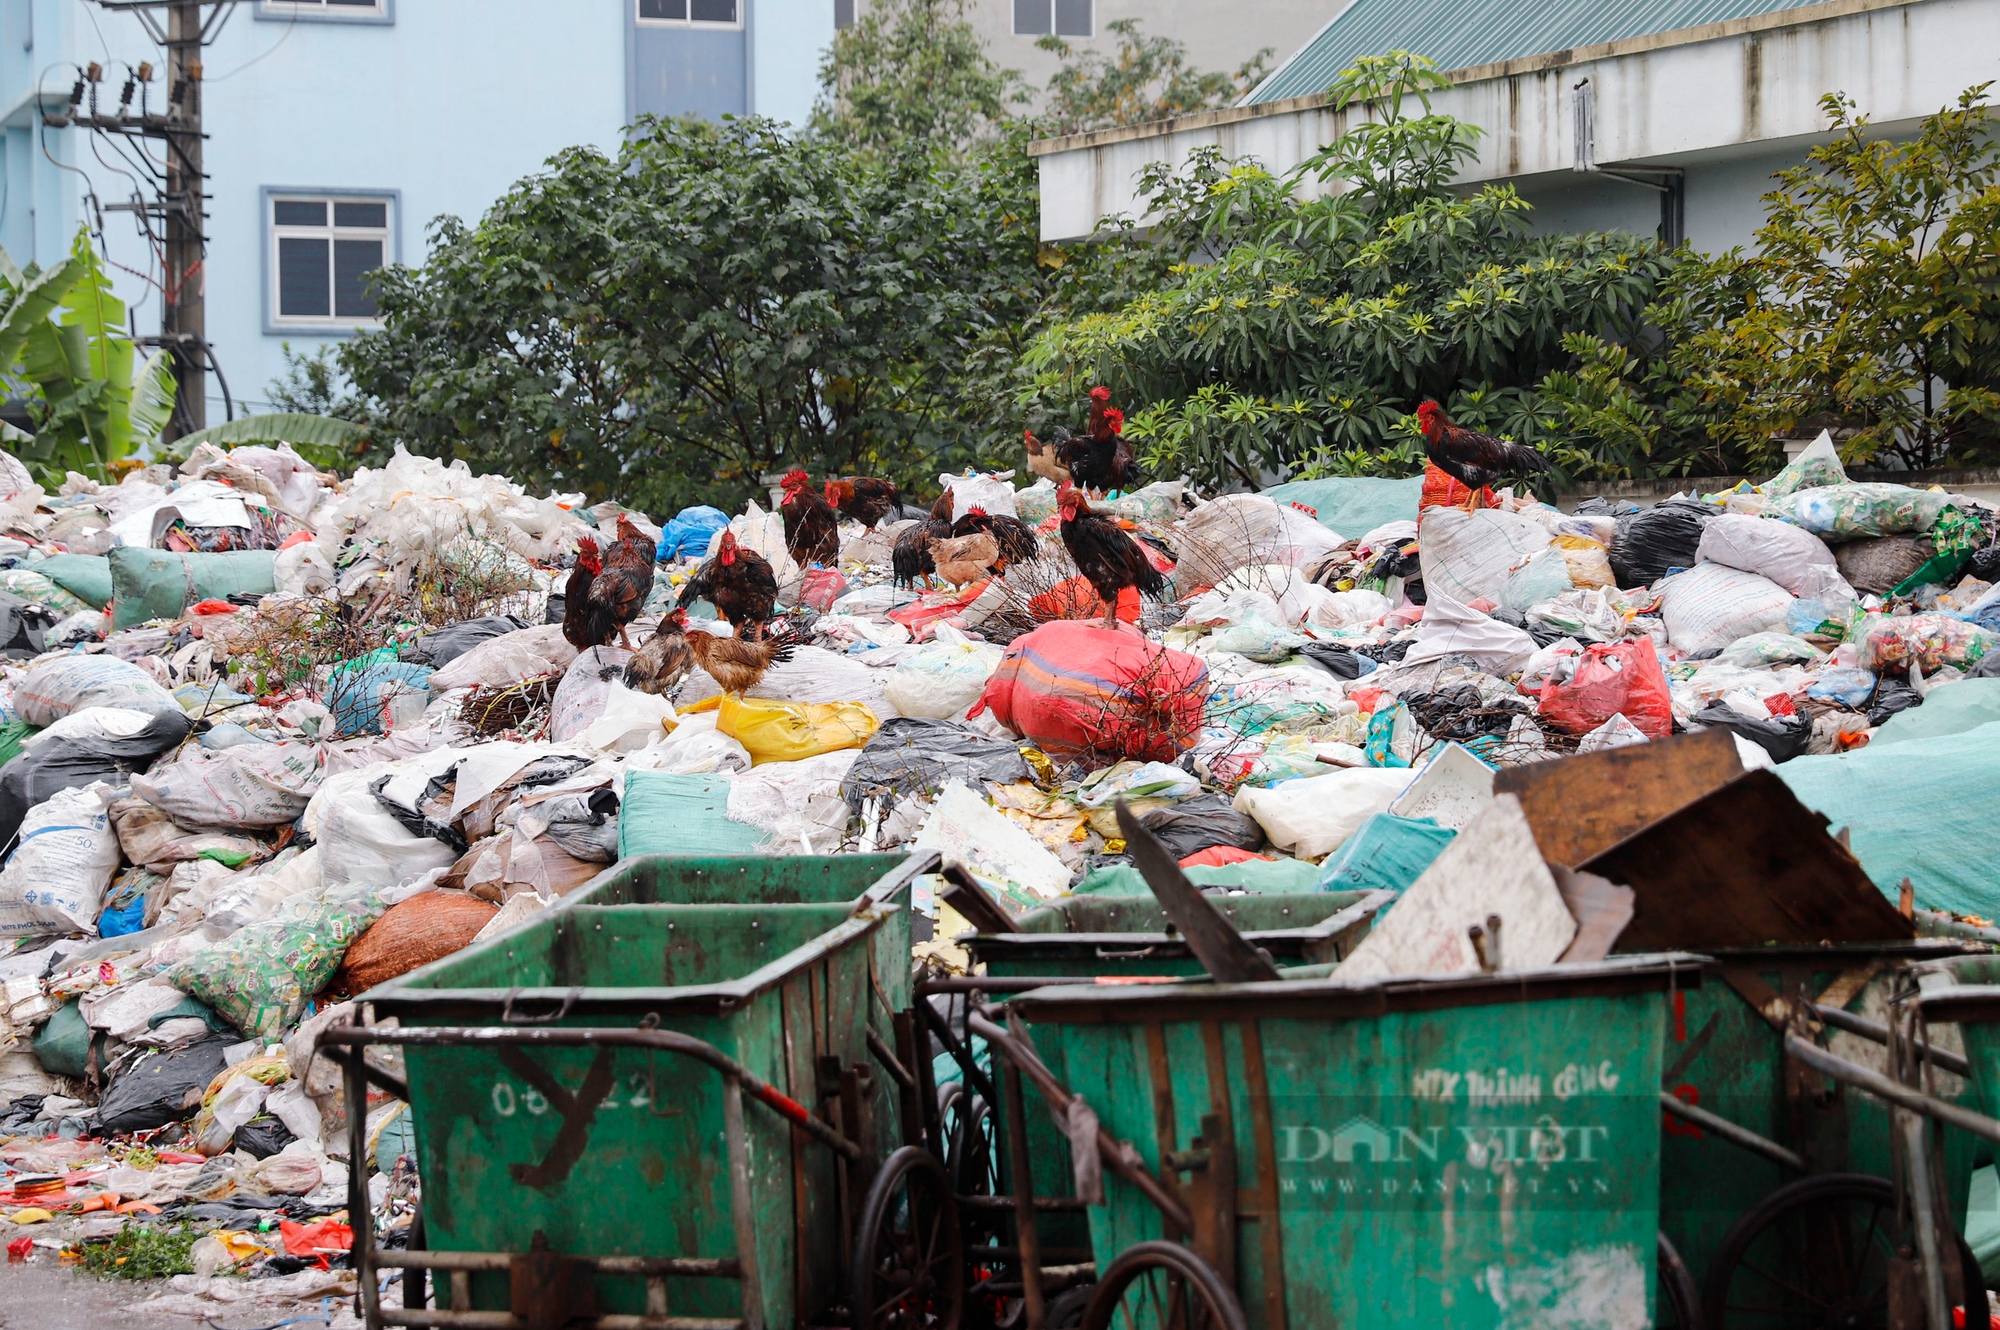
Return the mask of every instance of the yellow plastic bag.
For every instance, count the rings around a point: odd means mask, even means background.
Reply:
[[[769,762],[795,761],[825,753],[864,746],[880,725],[874,713],[860,703],[789,703],[725,695],[718,706],[718,732],[736,739],[750,753],[753,766]]]
[[[1612,588],[1617,585],[1609,561],[1607,548],[1599,542],[1584,537],[1569,535],[1558,535],[1553,541],[1564,557],[1572,582],[1578,588]]]

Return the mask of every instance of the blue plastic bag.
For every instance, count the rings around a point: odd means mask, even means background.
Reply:
[[[1457,834],[1455,830],[1441,826],[1433,818],[1405,818],[1386,812],[1375,813],[1325,862],[1317,882],[1318,891],[1338,891],[1382,889],[1401,891],[1413,884]]]
[[[325,699],[340,737],[382,733],[384,708],[389,698],[399,692],[417,691],[428,694],[428,679],[434,671],[431,667],[396,661],[379,661],[360,668],[335,669]]]
[[[656,559],[662,562],[705,555],[715,535],[729,525],[729,516],[713,506],[695,506],[683,509],[662,527],[662,535],[656,551]]]
[[[142,893],[124,905],[105,909],[100,915],[98,922],[98,934],[100,938],[112,938],[138,932],[143,929],[146,902]]]
[[[1873,694],[1877,684],[1877,678],[1873,672],[1855,667],[1836,667],[1826,671],[1807,691],[1808,697],[1833,702],[1843,706],[1858,708],[1865,705]]]

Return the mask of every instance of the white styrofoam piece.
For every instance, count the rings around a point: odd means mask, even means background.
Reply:
[[[1071,873],[1061,860],[1030,833],[994,809],[985,799],[962,781],[952,781],[944,787],[914,842],[915,849],[937,849],[948,863],[957,863],[976,876],[1013,884],[1040,899],[1051,899],[1067,890]]]
[[[1335,973],[1336,980],[1352,982],[1404,976],[1457,974],[1478,971],[1478,959],[1467,930],[1494,914],[1501,918],[1500,958],[1502,970],[1530,969],[1555,964],[1574,937],[1577,927],[1537,846],[1531,828],[1515,795],[1496,795],[1392,907]]]
[[[1432,818],[1439,826],[1462,831],[1493,801],[1494,771],[1455,741],[1444,746],[1402,794],[1388,808],[1393,815],[1406,818]]]

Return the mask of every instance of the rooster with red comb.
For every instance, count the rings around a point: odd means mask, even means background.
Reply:
[[[808,474],[804,469],[793,469],[785,474],[781,482],[784,492],[780,505],[788,551],[801,568],[814,563],[830,567],[837,562],[840,548],[839,515],[824,494],[812,487]]]

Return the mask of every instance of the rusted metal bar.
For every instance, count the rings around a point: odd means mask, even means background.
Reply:
[[[732,1258],[656,1258],[613,1256],[594,1257],[581,1256],[568,1258],[575,1263],[589,1265],[604,1275],[741,1278],[740,1264]],[[504,1271],[510,1269],[515,1256],[510,1253],[381,1250],[375,1254],[374,1264],[386,1268],[481,1271]]]
[[[958,1195],[955,1199],[960,1209],[1011,1211],[1016,1207],[1013,1196]],[[1084,1212],[1088,1207],[1086,1203],[1074,1197],[1036,1197],[1034,1203],[1036,1212]]]
[[[462,1311],[435,1309],[396,1309],[383,1311],[379,1324],[413,1327],[440,1327],[449,1330],[521,1330],[527,1322],[508,1311]],[[575,1330],[743,1330],[745,1323],[738,1319],[620,1314],[606,1314],[591,1318],[582,1318],[569,1323]]]
[[[1802,1173],[1808,1171],[1804,1159],[1795,1152],[1713,1113],[1662,1091],[1660,1099],[1662,1109],[1709,1132],[1730,1143]]]
[[[932,994],[954,994],[978,992],[997,993],[1021,992],[1049,986],[1093,984],[1098,981],[1093,977],[1063,976],[1012,976],[1006,977],[955,976],[918,982],[915,993],[920,997]]]
[[[998,1094],[993,1082],[977,1064],[969,1049],[950,1028],[949,1022],[926,1001],[919,1001],[916,1005],[929,1027],[939,1038],[949,1053],[959,1065],[969,1084],[990,1106],[998,1103]]]
[[[867,1046],[884,1068],[900,1086],[907,1090],[915,1088],[915,1078],[896,1056],[894,1051],[871,1027],[865,1031]]]
[[[1032,1177],[1033,1169],[1027,1146],[1024,1097],[1020,1088],[1020,1071],[1013,1062],[1007,1060],[1001,1067],[1003,1100],[1010,1173],[1014,1191],[1017,1239],[1022,1253],[1018,1263],[1024,1294],[1024,1321],[1026,1330],[1042,1330],[1046,1323],[1046,1303],[1040,1278],[1041,1254],[1033,1202]]]
[[[1896,1105],[1934,1118],[2000,1145],[2000,1121],[1947,1102],[1902,1084],[1886,1076],[1838,1057],[1795,1035],[1786,1035],[1785,1045],[1787,1054],[1812,1069],[1856,1087]]]
[[[859,1160],[863,1151],[788,1096],[709,1043],[677,1032],[651,1028],[473,1027],[383,1028],[332,1025],[319,1036],[318,1045],[338,1045],[356,1049],[373,1044],[458,1046],[492,1044],[515,1044],[568,1047],[633,1047],[673,1052],[702,1061],[738,1083],[754,1098],[847,1159]]]
[[[1100,1124],[1097,1134],[1098,1149],[1105,1165],[1141,1191],[1160,1211],[1165,1218],[1184,1232],[1193,1232],[1193,1218],[1185,1206],[1146,1168],[1133,1147],[1116,1139]],[[1004,1029],[974,1011],[968,1014],[968,1028],[984,1037],[991,1046],[997,1047],[1036,1085],[1061,1117],[1066,1117],[1069,1105],[1076,1097],[1068,1092],[1030,1049]]]
[[[1814,1004],[1813,1009],[1814,1017],[1824,1024],[1867,1039],[1884,1046],[1888,1044],[1888,1028],[1884,1023],[1836,1007]],[[1924,1057],[1938,1068],[1969,1079],[1971,1075],[1970,1063],[1961,1055],[1927,1045],[1924,1050]]]

